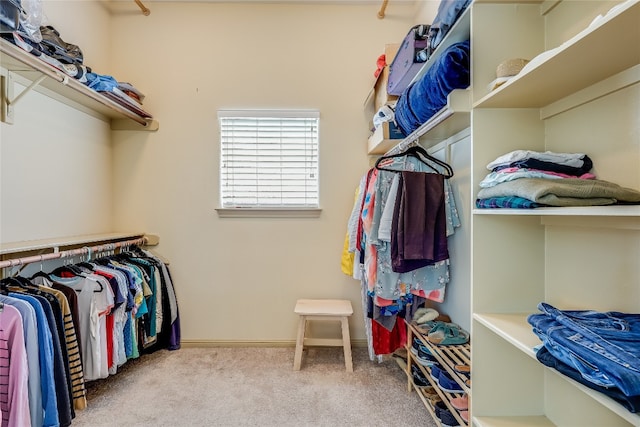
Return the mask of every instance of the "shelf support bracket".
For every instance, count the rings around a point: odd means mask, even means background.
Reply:
[[[8,72],[7,76],[2,76],[1,88],[2,104],[2,122],[12,124],[14,113],[13,109],[20,99],[45,80],[47,76],[43,74],[17,95],[18,96],[13,97],[14,87],[13,77],[11,72]]]

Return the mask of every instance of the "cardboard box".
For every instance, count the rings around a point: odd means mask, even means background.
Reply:
[[[389,74],[389,65],[393,60],[401,44],[385,44],[385,60],[387,65],[383,68],[375,82],[374,87],[375,96],[374,99],[374,106],[376,113],[379,108],[388,103],[397,101],[398,97],[399,96],[387,94],[387,90]]]
[[[368,154],[384,154],[405,138],[404,134],[399,129],[394,122],[384,122],[379,126],[369,138],[368,143]]]

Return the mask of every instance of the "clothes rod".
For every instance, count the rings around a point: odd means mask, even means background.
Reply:
[[[377,16],[379,19],[383,19],[385,16],[385,12],[388,2],[388,0],[383,0],[383,2]]]
[[[149,16],[150,14],[150,10],[143,4],[141,0],[134,0],[135,2],[141,10],[144,16]]]
[[[83,255],[108,251],[123,247],[129,246],[153,244],[145,235],[143,237],[129,240],[103,244],[89,247],[87,246],[81,248],[32,256],[11,259],[0,261],[0,269],[55,259],[66,258],[79,255]]]

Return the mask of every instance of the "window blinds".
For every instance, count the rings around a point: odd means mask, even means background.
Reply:
[[[220,178],[221,202],[223,208],[246,207],[265,208],[317,208],[319,204],[318,155],[318,135],[319,113],[303,111],[221,111],[218,115],[220,124],[221,142],[221,163]]]

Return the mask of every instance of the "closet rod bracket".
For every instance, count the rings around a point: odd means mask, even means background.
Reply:
[[[14,118],[14,108],[21,98],[45,80],[47,76],[43,74],[38,78],[34,80],[31,84],[14,97],[14,84],[13,73],[9,71],[6,76],[1,76],[1,98],[2,109],[1,118],[2,122],[13,124]]]

